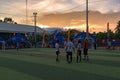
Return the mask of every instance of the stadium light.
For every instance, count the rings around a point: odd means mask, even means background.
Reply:
[[[88,39],[89,35],[89,31],[88,18],[88,0],[86,0],[86,36]]]
[[[26,24],[28,24],[28,0],[26,0]]]
[[[37,15],[36,17],[37,13],[38,12],[35,12],[33,13],[34,17],[34,23],[35,29],[34,33],[35,45],[35,49],[36,47],[36,19]]]

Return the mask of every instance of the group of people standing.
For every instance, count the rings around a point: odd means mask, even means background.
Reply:
[[[88,55],[88,53],[89,43],[87,38],[86,37],[83,44],[79,39],[77,43],[77,49],[76,60],[77,64],[79,62],[81,62],[82,58],[82,51],[84,55],[84,56],[83,60],[88,61],[89,60]],[[73,40],[71,40],[67,42],[65,46],[66,56],[67,62],[70,63],[72,62],[73,54],[74,51],[75,53],[75,47],[72,41]],[[59,62],[59,57],[60,51],[59,47],[60,49],[59,45],[59,41],[57,41],[55,45],[56,53],[56,61]]]

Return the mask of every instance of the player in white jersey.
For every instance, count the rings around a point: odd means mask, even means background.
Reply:
[[[66,46],[66,50],[67,56],[66,54],[67,60],[67,62],[70,63],[72,62],[72,55],[73,49],[74,47],[73,42],[69,41],[70,42],[67,42]]]
[[[77,46],[77,63],[80,62],[81,62],[81,57],[82,45],[80,40],[79,39]]]
[[[56,43],[55,43],[56,55],[56,61],[59,62],[59,53],[60,55],[59,47],[59,43],[58,39]]]

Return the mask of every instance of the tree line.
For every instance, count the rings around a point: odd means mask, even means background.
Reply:
[[[12,18],[8,17],[5,17],[4,20],[0,20],[0,22],[10,23],[13,24],[17,24],[17,22],[15,22]]]
[[[109,29],[110,39],[120,39],[120,21],[118,21],[118,22],[114,30],[116,31],[114,32],[110,30]],[[97,39],[107,39],[107,32],[100,32],[96,34],[95,34]]]

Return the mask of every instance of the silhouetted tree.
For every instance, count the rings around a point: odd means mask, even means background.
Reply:
[[[107,39],[107,33],[105,32],[100,32],[96,34],[96,38],[99,39]]]
[[[1,19],[0,22],[3,22]]]
[[[110,35],[110,39],[114,39],[115,37],[115,33],[114,35],[113,31],[109,30]]]
[[[116,38],[120,38],[120,22],[119,20],[115,29],[115,34]]]
[[[120,33],[120,22],[119,20],[115,29],[115,33]]]
[[[17,24],[17,22],[14,22],[12,18],[8,17],[5,17],[4,20],[4,22],[8,23]]]

